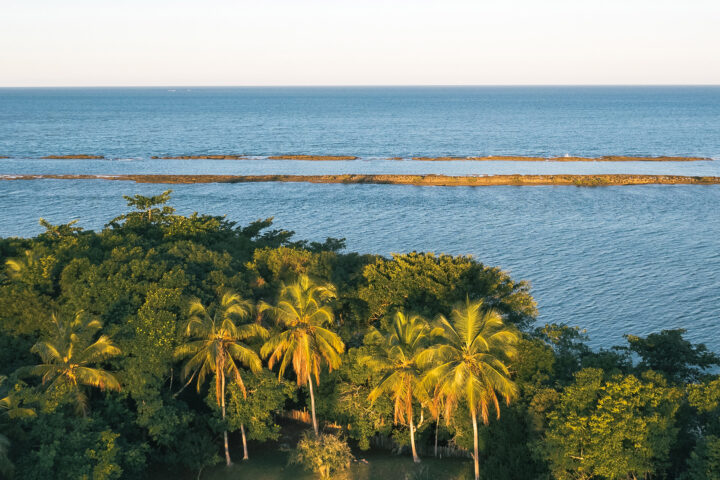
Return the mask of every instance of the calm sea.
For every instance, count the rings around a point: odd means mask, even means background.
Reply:
[[[720,175],[720,161],[680,163],[452,162],[391,161],[387,157],[508,154],[525,155],[691,155],[720,159],[720,87],[574,87],[438,88],[304,88],[0,89],[0,157],[0,175],[56,173],[249,173],[441,173],[453,175],[507,173],[623,173]],[[181,211],[223,214],[242,223],[274,215],[278,227],[295,230],[300,238],[346,237],[349,250],[386,254],[419,250],[475,255],[480,261],[509,270],[514,277],[531,281],[540,312],[539,322],[563,322],[587,328],[594,346],[621,343],[623,333],[645,334],[665,328],[687,327],[689,337],[720,349],[720,186],[548,187],[421,187],[378,185],[253,184],[141,185],[125,182],[40,180],[36,181],[0,181],[0,236],[30,236],[39,232],[38,216],[59,224],[77,218],[85,228],[98,228],[125,209],[121,195],[175,189],[173,204]],[[150,155],[233,154],[253,155],[250,161],[182,161],[150,160]],[[269,161],[263,157],[275,154],[359,155],[361,160],[342,162]],[[37,157],[56,154],[100,154],[108,160],[41,160]]]

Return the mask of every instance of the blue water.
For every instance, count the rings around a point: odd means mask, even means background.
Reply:
[[[446,161],[436,162],[407,160],[399,161],[383,159],[365,159],[349,161],[308,161],[253,159],[249,160],[157,160],[146,158],[110,160],[51,160],[18,158],[14,159],[0,159],[0,175],[77,174],[107,175],[130,174],[229,174],[240,175],[283,174],[317,175],[326,174],[433,174],[456,175],[521,174],[608,174],[615,173],[720,176],[720,161],[666,162],[618,162],[488,161]]]
[[[406,87],[338,88],[194,88],[0,89],[0,155],[15,157],[86,153],[118,157],[199,154],[204,153],[266,155],[287,153],[374,156],[518,154],[523,155],[692,155],[720,157],[720,87]]]
[[[57,173],[110,175],[128,173],[212,174],[439,173],[452,175],[514,173],[614,173],[720,175],[720,87],[517,87],[509,88],[375,88],[175,89],[0,89],[0,154],[13,158],[0,160],[0,175]],[[530,280],[540,311],[539,322],[563,322],[587,328],[594,346],[622,343],[622,333],[643,335],[664,328],[685,327],[691,340],[704,342],[720,352],[720,186],[544,187],[420,187],[384,185],[250,184],[154,185],[98,180],[36,180],[0,182],[0,236],[29,236],[40,232],[38,216],[57,224],[79,218],[81,227],[97,229],[126,209],[122,194],[153,194],[168,188],[175,189],[173,204],[182,212],[222,214],[242,223],[274,215],[277,227],[295,230],[299,238],[346,237],[349,250],[385,254],[418,250],[475,255],[480,261],[509,270],[514,278]],[[703,162],[427,162],[386,160],[391,157],[487,154],[553,155],[694,155],[717,159]],[[283,153],[359,155],[361,160],[340,162],[271,161],[262,157]],[[253,154],[250,160],[211,161],[151,160],[150,155]],[[104,154],[108,160],[40,160],[45,154]]]
[[[567,173],[580,174],[629,173],[645,175],[697,175],[720,176],[720,161],[668,162],[558,162],[450,161],[434,162],[407,160],[369,159],[341,161],[312,161],[256,159],[244,160],[155,160],[148,158],[103,160],[53,160],[14,158],[0,160],[0,175],[83,174],[99,175],[142,174],[189,174],[194,175],[208,173],[234,175],[290,174],[303,175],[346,174],[355,173],[378,174],[422,174],[467,175],[530,174],[556,174]]]

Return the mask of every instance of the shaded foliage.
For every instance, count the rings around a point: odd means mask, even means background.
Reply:
[[[632,335],[625,336],[629,344],[626,349],[640,357],[640,361],[636,368],[640,370],[650,369],[662,373],[672,382],[690,382],[699,380],[705,370],[714,367],[720,366],[720,356],[711,352],[703,345],[694,345],[681,337],[687,330],[681,329],[664,330],[659,333],[653,333],[644,338]]]

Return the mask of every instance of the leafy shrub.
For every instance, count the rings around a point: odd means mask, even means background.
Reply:
[[[298,443],[296,448],[291,454],[289,463],[302,465],[306,469],[320,474],[321,478],[330,478],[333,473],[347,469],[354,458],[346,441],[333,434],[326,434],[322,433],[316,437],[311,431],[306,431]]]

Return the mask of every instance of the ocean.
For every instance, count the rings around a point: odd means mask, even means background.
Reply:
[[[187,88],[151,88],[0,89],[0,155],[16,157],[82,153],[131,158],[155,155],[183,155],[205,153],[264,155],[285,154],[339,154],[372,157],[380,156],[509,154],[522,155],[681,155],[720,157],[720,87],[477,87]]]
[[[622,173],[720,176],[720,87],[547,87],[170,88],[0,89],[0,157],[0,176],[52,173],[111,175],[136,173],[219,174],[434,173],[452,175],[514,173]],[[297,231],[297,237],[318,240],[328,236],[347,238],[347,250],[383,254],[416,250],[474,255],[479,261],[508,270],[514,278],[530,281],[539,310],[538,323],[561,322],[587,329],[593,346],[620,344],[624,333],[642,335],[668,328],[687,328],[689,338],[720,351],[720,186],[659,185],[604,187],[424,187],[381,185],[345,185],[293,183],[156,185],[100,180],[0,181],[0,236],[31,236],[39,233],[38,216],[57,224],[79,218],[82,227],[98,229],[125,209],[122,194],[153,194],[172,187],[174,207],[185,214],[194,211],[222,215],[242,223],[273,216],[277,227]],[[455,156],[500,155],[562,156],[655,155],[700,156],[715,160],[693,162],[421,162],[411,156]],[[279,154],[356,155],[359,160],[324,162],[267,160],[267,156]],[[153,160],[151,156],[238,154],[251,156],[246,160]],[[102,160],[42,160],[43,155],[93,154],[107,157]]]

